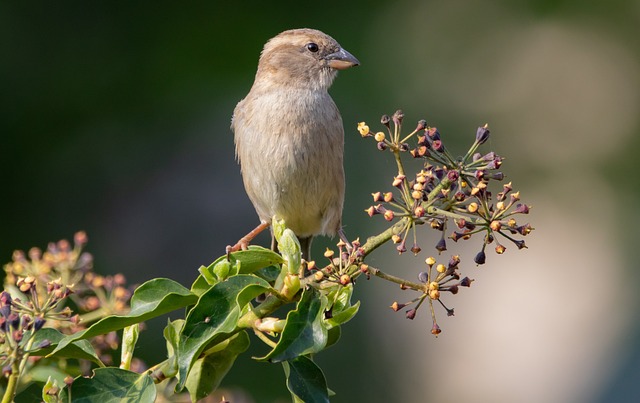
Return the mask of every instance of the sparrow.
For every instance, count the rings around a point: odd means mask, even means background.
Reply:
[[[244,187],[262,223],[227,251],[245,249],[250,240],[270,225],[273,218],[284,220],[286,227],[292,230],[300,241],[303,259],[309,260],[312,237],[319,235],[334,235],[338,232],[342,238],[341,224],[345,187],[343,162],[344,142],[344,130],[341,115],[328,90],[339,71],[359,65],[359,61],[330,36],[315,29],[295,29],[282,32],[267,42],[260,56],[255,80],[247,96],[238,103],[233,114],[231,127],[235,138],[236,156],[240,165]],[[276,244],[272,237],[272,248]]]

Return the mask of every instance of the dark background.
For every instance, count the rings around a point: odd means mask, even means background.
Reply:
[[[387,308],[393,300],[406,298],[394,287],[375,280],[360,283],[355,297],[363,301],[362,313],[343,329],[342,342],[318,357],[337,402],[360,401],[509,401],[622,402],[639,399],[635,384],[640,375],[637,281],[637,243],[633,231],[639,222],[637,160],[640,100],[640,3],[632,1],[411,2],[359,1],[315,4],[249,1],[217,3],[125,2],[0,2],[0,158],[1,162],[0,255],[9,262],[13,250],[41,246],[85,229],[100,274],[123,272],[131,284],[167,276],[189,286],[201,264],[208,264],[258,222],[243,189],[229,125],[234,106],[250,89],[262,44],[271,37],[289,28],[312,27],[328,32],[363,63],[360,67],[340,73],[331,91],[345,121],[347,190],[344,219],[347,235],[364,238],[383,228],[382,220],[371,220],[361,211],[370,205],[370,192],[386,189],[395,164],[356,133],[357,122],[365,120],[376,131],[380,115],[402,108],[410,122],[423,118],[440,129],[448,145],[463,154],[479,125],[489,122],[493,135],[488,147],[507,156],[504,170],[533,209],[531,219],[536,229],[525,252],[510,250],[501,258],[491,255],[486,268],[465,267],[479,284],[449,302],[456,306],[456,318],[442,318],[445,332],[436,340],[429,333],[430,321],[426,314],[410,323]],[[257,402],[288,401],[280,366],[253,362],[248,356],[240,358],[224,383],[225,388],[242,389]],[[390,246],[373,256],[373,263],[411,279],[419,272],[423,258],[397,257]],[[156,321],[142,335],[139,356],[152,363],[162,359],[161,321]],[[470,262],[477,245],[456,252]],[[314,250],[318,253],[330,240],[318,240]],[[428,234],[423,249],[436,241]]]

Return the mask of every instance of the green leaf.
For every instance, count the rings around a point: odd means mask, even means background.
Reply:
[[[13,403],[29,403],[40,402],[42,401],[43,383],[38,383],[34,382],[29,384],[14,397]]]
[[[199,270],[203,278],[209,285],[213,285],[227,277],[227,275],[246,274],[251,274],[258,270],[272,265],[284,263],[283,257],[271,250],[263,247],[252,245],[246,250],[242,250],[229,254],[229,259],[227,262],[227,255],[222,256],[217,259],[207,267],[202,266]],[[225,274],[224,278],[221,278],[221,274]],[[201,283],[197,285],[201,288]]]
[[[69,374],[61,369],[57,366],[53,364],[47,365],[36,365],[30,368],[25,375],[27,375],[20,379],[26,383],[33,382],[41,383],[46,383],[50,379],[57,382],[59,386],[60,385],[64,385],[64,380]]]
[[[143,403],[147,402],[151,403],[155,401],[156,395],[156,389],[152,378],[146,374],[140,374],[117,368],[110,367],[108,368],[99,368],[93,371],[93,376],[89,378],[80,377],[76,378],[71,386],[71,392],[74,403],[93,403],[97,402],[104,403],[138,402]],[[61,401],[69,401],[68,390],[66,387],[62,392],[61,397]]]
[[[191,287],[191,292],[197,296],[199,297],[200,296],[210,288],[211,288],[211,284],[209,284],[208,280],[206,280],[204,276],[205,275],[201,274],[195,280]],[[202,266],[199,270],[200,274],[201,272],[206,269],[206,267]]]
[[[258,360],[268,360],[272,362],[277,362],[289,360],[301,355],[319,352],[325,347],[327,340],[327,329],[323,321],[325,307],[327,303],[327,299],[314,288],[310,287],[304,290],[300,300],[297,305],[296,309],[288,313],[285,326],[276,347],[267,355]]]
[[[184,386],[189,372],[195,361],[208,345],[221,342],[227,338],[229,334],[233,332],[245,306],[254,298],[270,289],[269,284],[261,278],[251,275],[236,275],[229,278],[225,281],[216,284],[203,294],[187,315],[178,346],[178,376],[179,380],[175,390],[180,391]]]
[[[295,359],[283,362],[287,387],[291,393],[295,401],[299,401],[307,403],[325,403],[329,402],[329,396],[326,381],[322,370],[310,359],[305,356],[300,356]]]
[[[241,331],[234,336],[226,340],[226,345],[224,349],[215,352],[197,360],[190,371],[185,385],[189,392],[192,401],[197,401],[207,396],[217,389],[224,377],[233,365],[238,355],[246,351],[250,345],[249,337],[245,331]]]
[[[341,336],[341,327],[339,326],[332,326],[328,331],[328,337],[326,345],[325,344],[325,349],[337,343],[339,340]]]
[[[43,388],[41,398],[46,403],[56,403],[60,401],[58,397],[59,390],[58,381],[54,380],[49,377],[46,382]],[[58,392],[55,392],[56,389]],[[51,392],[52,394],[47,393]]]
[[[61,333],[57,330],[52,328],[43,328],[35,333],[33,346],[40,346],[43,342],[47,341],[51,344],[48,347],[39,349],[30,354],[34,356],[42,356],[51,355],[57,357],[71,358],[78,359],[83,359],[91,361],[104,368],[104,365],[99,358],[96,353],[90,342],[86,340],[81,340],[75,341],[57,350],[53,353],[55,346],[59,344],[66,336]]]
[[[280,271],[281,271],[280,267],[275,265],[271,265],[271,266],[266,267],[259,270],[254,273],[256,275],[264,279],[270,283],[274,282],[278,277],[280,275]]]
[[[163,372],[166,378],[174,377],[178,373],[177,362],[177,354],[180,335],[180,331],[184,325],[184,320],[180,319],[171,322],[170,320],[163,331],[163,334],[166,342],[168,362]]]
[[[359,310],[360,304],[360,300],[356,304],[338,313],[334,313],[332,317],[326,320],[329,329],[338,326],[347,322],[355,316]]]
[[[126,315],[113,315],[102,319],[83,331],[74,334],[66,337],[62,340],[50,355],[54,354],[61,350],[74,341],[88,338],[124,328],[128,326],[148,320],[183,307],[194,304],[197,300],[197,296],[175,281],[163,278],[159,278],[148,281],[136,289],[131,299],[131,311]]]
[[[326,319],[327,327],[330,329],[345,323],[352,319],[358,312],[360,305],[360,300],[353,305],[351,305],[351,298],[353,291],[353,287],[350,283],[348,286],[338,288],[335,292],[330,293],[329,300],[333,300],[333,304],[331,307],[331,318]]]

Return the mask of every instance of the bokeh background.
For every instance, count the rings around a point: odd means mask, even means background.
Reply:
[[[251,87],[259,53],[265,40],[288,28],[313,27],[329,33],[360,60],[363,66],[341,73],[331,92],[341,110],[346,129],[347,198],[344,220],[349,237],[365,237],[383,229],[383,221],[370,219],[361,211],[370,204],[370,192],[387,188],[395,164],[356,133],[357,121],[367,121],[375,131],[380,115],[402,108],[409,122],[423,118],[439,128],[448,146],[462,154],[473,138],[476,126],[489,122],[493,135],[486,147],[508,157],[503,169],[533,209],[530,218],[537,230],[527,239],[528,250],[509,249],[504,256],[491,255],[481,269],[471,263],[479,242],[450,246],[450,252],[462,255],[464,273],[476,279],[473,287],[446,301],[457,309],[455,318],[440,314],[441,337],[433,338],[426,310],[412,322],[387,308],[392,301],[408,299],[398,288],[375,279],[358,282],[356,296],[363,304],[360,315],[344,328],[342,342],[317,357],[339,402],[542,402],[630,402],[640,400],[640,306],[637,289],[639,244],[633,230],[639,222],[640,75],[640,4],[637,0],[591,1],[356,1],[336,3],[266,2],[0,2],[0,158],[1,164],[0,257],[9,262],[13,250],[40,246],[86,229],[98,273],[124,273],[131,284],[166,276],[189,286],[199,266],[211,262],[258,221],[242,187],[229,125],[233,108]],[[223,386],[246,401],[273,402],[289,401],[280,366],[253,362],[248,355],[239,358]],[[413,279],[437,236],[426,232],[421,257],[397,256],[392,246],[385,246],[372,257],[373,264]],[[138,354],[153,364],[164,349],[160,331],[165,321],[156,321],[142,335]],[[329,240],[319,240],[314,247],[319,251]]]

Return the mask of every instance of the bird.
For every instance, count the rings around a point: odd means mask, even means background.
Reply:
[[[260,219],[260,224],[232,247],[227,247],[227,252],[246,248],[249,242],[260,232],[269,227],[273,218],[284,220],[285,226],[293,231],[299,239],[303,259],[310,260],[311,239],[317,235],[333,236],[337,233],[345,240],[341,226],[345,187],[343,162],[344,144],[344,129],[340,112],[328,92],[338,72],[360,64],[357,58],[347,51],[332,37],[318,30],[304,28],[284,31],[266,42],[261,53],[254,82],[249,92],[234,108],[231,126],[234,136],[236,152],[245,189]],[[272,232],[272,248],[277,247]]]

